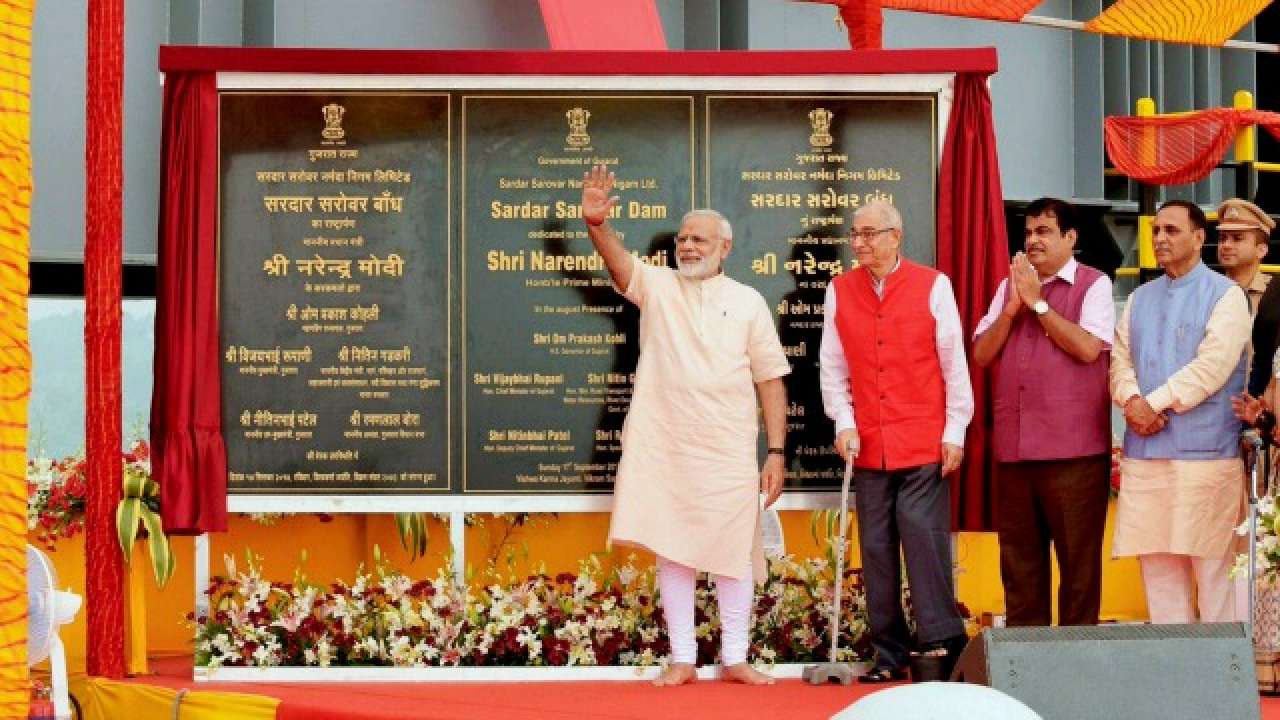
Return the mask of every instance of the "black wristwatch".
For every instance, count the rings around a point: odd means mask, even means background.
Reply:
[[[775,455],[773,454],[785,456],[785,449],[778,447],[769,447],[766,454]]]

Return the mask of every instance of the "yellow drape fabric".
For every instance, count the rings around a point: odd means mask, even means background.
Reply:
[[[1221,45],[1261,12],[1272,0],[1118,0],[1101,14],[1085,24],[1084,29],[1091,32],[1160,41],[1215,46]]]
[[[115,681],[82,675],[71,678],[70,690],[83,710],[83,720],[112,720],[122,718],[133,720],[172,720],[175,716],[186,720],[225,720],[229,718],[240,720],[274,720],[279,699],[251,694],[194,690],[182,695],[179,716],[173,712],[179,692],[170,688]]]
[[[30,355],[27,313],[30,204],[31,200],[30,125],[31,36],[34,11],[34,0],[7,0],[0,4],[0,717],[26,718],[29,698],[29,678],[27,669],[26,508],[26,450],[28,402],[30,391]]]

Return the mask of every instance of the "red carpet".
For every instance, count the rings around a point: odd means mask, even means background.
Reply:
[[[812,687],[797,680],[786,680],[773,687],[746,687],[707,680],[679,688],[658,689],[644,682],[486,684],[353,684],[331,685],[309,684],[195,684],[190,678],[190,658],[152,660],[157,675],[133,681],[176,688],[189,687],[266,695],[282,700],[277,712],[278,720],[403,720],[407,718],[439,720],[500,718],[506,720],[569,718],[592,720],[648,720],[672,718],[708,720],[791,719],[827,718],[874,689],[864,685]],[[1262,720],[1280,720],[1280,697],[1262,698]]]

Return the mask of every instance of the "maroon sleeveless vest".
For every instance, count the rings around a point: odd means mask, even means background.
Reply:
[[[1081,363],[1053,343],[1032,311],[1025,310],[1016,317],[996,367],[994,403],[994,449],[996,460],[1003,462],[1068,459],[1108,453],[1112,444],[1110,429],[1110,401],[1108,389],[1109,350],[1105,350],[1090,364]],[[1079,263],[1074,284],[1057,277],[1042,287],[1042,296],[1053,310],[1072,322],[1079,323],[1086,292],[1102,276],[1098,270]]]

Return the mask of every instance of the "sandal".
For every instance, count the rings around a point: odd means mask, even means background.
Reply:
[[[858,677],[858,682],[866,684],[881,684],[906,680],[908,674],[906,668],[894,668],[882,667],[876,666],[864,674]]]

